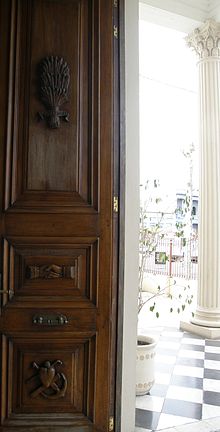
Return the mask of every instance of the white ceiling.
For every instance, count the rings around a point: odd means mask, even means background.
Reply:
[[[152,22],[174,28],[181,31],[188,33],[192,31],[208,18],[214,18],[218,21],[220,21],[220,0],[140,0],[140,18]]]

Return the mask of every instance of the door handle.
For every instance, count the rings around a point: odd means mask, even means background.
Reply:
[[[37,325],[52,326],[61,326],[67,324],[68,324],[68,320],[66,316],[61,314],[53,314],[48,315],[35,315],[32,319],[33,324]]]
[[[0,293],[5,294],[9,294],[10,295],[14,293],[14,291],[9,289],[10,290],[0,290]]]
[[[8,294],[9,296],[13,296],[14,294],[14,290],[10,289],[2,289],[2,273],[0,273],[0,294]]]

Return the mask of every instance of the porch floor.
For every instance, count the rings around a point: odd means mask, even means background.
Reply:
[[[206,432],[220,430],[220,340],[212,340],[204,339],[196,335],[181,331],[175,327],[168,327],[164,326],[155,330],[159,336],[156,355],[156,378],[155,383],[149,395],[136,397],[136,432],[143,432],[163,430],[168,432]]]

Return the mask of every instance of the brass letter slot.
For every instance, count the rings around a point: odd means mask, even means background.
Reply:
[[[68,323],[68,320],[66,316],[61,314],[57,314],[59,315],[35,315],[32,320],[33,324],[39,325],[50,326],[60,326],[64,325]]]

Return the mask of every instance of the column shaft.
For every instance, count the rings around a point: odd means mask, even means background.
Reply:
[[[199,265],[197,309],[192,320],[193,324],[207,327],[220,328],[220,24],[213,19],[209,19],[199,28],[187,37],[188,45],[193,48],[200,57],[199,65],[199,89],[200,121],[199,125],[200,129],[200,181],[199,204],[199,254],[198,259]]]
[[[220,327],[220,231],[219,227],[220,221],[220,94],[219,90],[220,76],[220,59],[211,57],[207,57],[199,62],[200,106],[200,184],[199,203],[200,207],[199,228],[199,266],[198,289],[198,306],[192,322],[203,325],[216,327]]]

